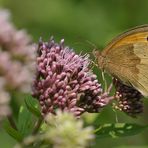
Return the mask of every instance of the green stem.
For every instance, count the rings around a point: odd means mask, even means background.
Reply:
[[[9,116],[7,116],[7,118],[10,124],[13,129],[17,130],[17,127],[11,115]]]
[[[37,133],[42,123],[43,119],[43,117],[40,117],[36,123],[32,133],[34,135]]]

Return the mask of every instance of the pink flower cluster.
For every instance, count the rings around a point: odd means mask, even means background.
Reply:
[[[116,98],[118,105],[117,103],[117,108],[120,110],[133,117],[135,117],[139,114],[143,112],[143,102],[142,98],[143,98],[142,94],[136,90],[132,87],[127,86],[122,83],[122,82],[117,79],[114,78],[113,82],[115,86],[116,90],[115,98]]]
[[[35,48],[31,42],[31,37],[23,30],[17,30],[10,20],[10,15],[8,11],[6,10],[0,10],[0,87],[0,112],[2,109],[2,107],[5,101],[7,105],[12,94],[10,92],[15,90],[19,91],[26,92],[30,91],[33,74],[33,62],[35,58]]]
[[[44,42],[40,41],[38,49],[36,78],[33,85],[33,96],[39,100],[41,107],[43,116],[47,114],[47,113],[51,113],[55,114],[56,109],[66,110],[74,113],[74,115],[79,116],[84,112],[98,112],[104,106],[108,104],[111,98],[108,97],[108,93],[102,93],[101,83],[99,84],[95,74],[93,74],[89,67],[90,61],[87,55],[77,55],[73,50],[68,47],[64,46],[64,39],[59,43],[55,43],[52,37],[49,42]]]

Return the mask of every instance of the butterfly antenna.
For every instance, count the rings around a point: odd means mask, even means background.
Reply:
[[[88,40],[85,41],[90,45],[94,47],[94,49],[97,49],[97,46],[93,43]]]

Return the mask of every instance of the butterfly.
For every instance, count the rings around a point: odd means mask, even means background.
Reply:
[[[118,36],[114,39],[106,46],[102,52],[97,51],[96,50],[95,55],[97,58],[98,66],[104,71],[108,72],[109,73],[114,77],[118,79],[124,83],[122,84],[128,85],[126,86],[131,86],[140,92],[143,96],[147,97],[148,95],[148,24],[145,25],[139,26],[138,26],[127,31]]]

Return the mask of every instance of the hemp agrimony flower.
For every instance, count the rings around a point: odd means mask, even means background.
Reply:
[[[23,30],[17,30],[10,20],[10,13],[6,10],[1,9],[0,12],[0,119],[2,114],[6,115],[10,114],[9,101],[11,97],[11,92],[17,91],[18,92],[29,92],[31,89],[30,85],[31,86],[33,74],[33,63],[35,56],[35,54],[33,46],[31,42],[31,37]]]
[[[16,148],[29,147],[33,145],[35,146],[42,147],[64,148],[85,148],[91,145],[95,137],[93,127],[91,126],[84,127],[82,119],[76,119],[74,115],[71,113],[63,111],[57,110],[56,112],[56,116],[52,114],[49,113],[45,118],[45,120],[46,122],[42,125],[42,129],[38,134],[32,135],[29,136],[24,138],[22,142],[17,144],[15,147]]]
[[[143,103],[142,99],[143,97],[141,93],[133,88],[134,87],[130,87],[125,85],[117,79],[114,78],[113,80],[116,90],[115,98],[116,98],[118,104],[117,104],[116,108],[120,110],[133,117],[135,117],[139,114],[143,112]]]
[[[82,120],[76,120],[73,115],[67,112],[62,112],[58,110],[57,113],[56,111],[57,116],[49,115],[46,116],[47,127],[51,127],[49,129],[47,128],[45,133],[42,136],[42,138],[46,141],[50,141],[54,146],[52,147],[59,148],[75,148],[77,147],[82,148],[87,147],[94,138],[93,129],[92,127],[83,127],[83,123]]]
[[[89,54],[81,55],[76,54],[73,50],[66,46],[64,46],[64,39],[59,43],[55,43],[55,41],[51,38],[49,42],[45,42],[41,41],[39,42],[37,60],[36,77],[33,84],[33,96],[38,99],[41,106],[42,114],[45,115],[49,112],[55,114],[56,109],[66,110],[72,112],[77,116],[81,115],[84,112],[98,112],[104,106],[108,104],[111,98],[108,97],[108,93],[103,93],[101,86],[98,82],[96,75],[91,72],[90,65]]]

